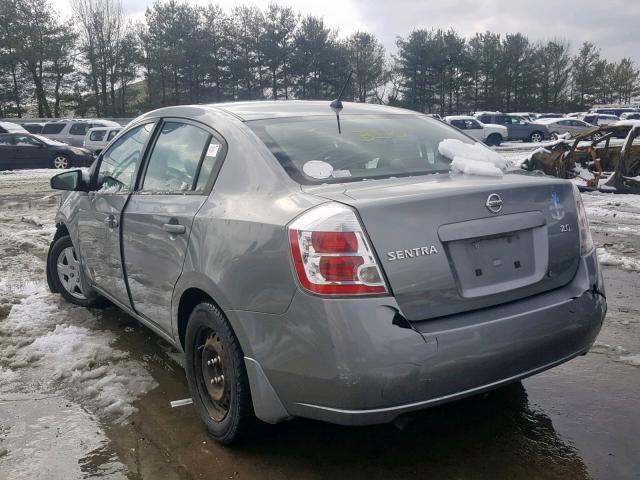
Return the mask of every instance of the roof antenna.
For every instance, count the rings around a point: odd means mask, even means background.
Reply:
[[[340,123],[339,114],[343,107],[341,100],[345,90],[353,74],[353,70],[351,70],[349,74],[347,79],[343,85],[341,90],[337,98],[330,103],[330,107],[336,114],[338,129],[339,134],[341,134],[341,127]]]

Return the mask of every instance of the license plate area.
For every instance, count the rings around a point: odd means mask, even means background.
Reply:
[[[545,226],[493,235],[447,242],[446,248],[460,292],[463,297],[470,298],[498,293],[519,288],[538,282],[545,276],[548,263],[548,242]]]

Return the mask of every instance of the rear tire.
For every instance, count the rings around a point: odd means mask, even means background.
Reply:
[[[186,331],[185,346],[185,363],[187,379],[193,402],[209,433],[214,439],[223,444],[231,444],[246,438],[255,419],[243,353],[237,340],[223,313],[213,304],[205,302],[196,306],[190,315]]]
[[[64,299],[71,303],[86,307],[100,307],[107,304],[106,300],[92,289],[86,282],[81,272],[80,262],[70,237],[67,235],[59,238],[52,244],[47,260],[48,276],[53,284],[54,290],[61,294]]]
[[[500,134],[494,133],[492,135],[491,133],[487,139],[486,144],[489,146],[500,146],[500,145],[502,141],[502,137]]]

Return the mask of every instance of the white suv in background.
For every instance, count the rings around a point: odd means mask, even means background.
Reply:
[[[41,135],[43,135],[54,140],[74,146],[81,147],[83,143],[86,134],[89,129],[96,127],[122,127],[117,122],[99,119],[93,120],[85,120],[76,119],[72,120],[63,120],[48,122],[44,125]]]
[[[110,127],[95,127],[88,130],[84,138],[83,147],[91,151],[95,155],[99,155],[100,153],[117,134],[122,130],[121,126],[116,127],[112,126]]]
[[[484,124],[472,116],[467,116],[459,115],[457,116],[447,116],[443,118],[445,122],[461,130],[468,135],[490,146],[499,146],[508,135],[508,131],[505,126],[494,124]]]

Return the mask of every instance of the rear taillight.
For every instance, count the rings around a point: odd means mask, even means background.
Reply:
[[[301,285],[307,291],[322,295],[354,295],[383,294],[388,292],[375,257],[358,219],[352,209],[344,205],[336,203],[327,203],[314,208],[298,217],[289,227],[289,234],[292,256],[296,274]]]
[[[580,236],[580,252],[583,256],[592,251],[594,247],[594,245],[586,213],[583,203],[581,195],[577,187],[573,185],[577,214],[578,224]]]

